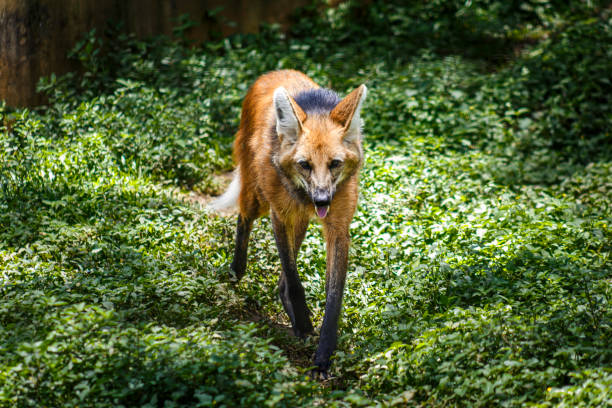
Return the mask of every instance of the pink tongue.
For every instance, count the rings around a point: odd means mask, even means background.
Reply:
[[[328,211],[329,206],[325,206],[323,207],[316,207],[316,210],[317,214],[320,218],[324,218],[326,215]]]

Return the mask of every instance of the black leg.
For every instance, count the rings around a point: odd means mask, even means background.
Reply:
[[[283,271],[279,283],[279,290],[282,303],[291,321],[295,335],[302,338],[313,331],[313,327],[310,318],[310,314],[305,301],[305,293],[297,272],[296,262],[297,244],[302,242],[305,231],[305,225],[298,228],[289,227],[283,222],[271,211],[271,216],[275,237]]]
[[[249,236],[252,228],[253,220],[244,218],[239,215],[237,224],[234,257],[231,264],[231,268],[234,274],[233,278],[238,282],[244,275],[246,270],[248,242]]]
[[[337,345],[337,333],[342,301],[343,292],[345,283],[348,255],[349,241],[348,232],[337,235],[332,231],[326,231],[327,247],[326,301],[325,313],[320,335],[319,344],[315,356],[314,362],[317,367],[317,370],[325,376],[330,365],[330,358]]]

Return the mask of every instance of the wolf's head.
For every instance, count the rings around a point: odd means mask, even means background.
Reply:
[[[275,90],[273,98],[277,132],[280,143],[280,148],[275,160],[279,168],[298,190],[303,191],[313,201],[318,217],[325,217],[338,186],[353,175],[360,167],[363,157],[361,142],[361,120],[360,111],[367,92],[366,85],[361,85],[341,101],[334,92],[323,89],[316,89],[296,95],[295,99],[290,96],[285,88],[280,87]]]

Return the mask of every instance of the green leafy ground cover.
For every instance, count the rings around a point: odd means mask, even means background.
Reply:
[[[113,42],[90,34],[72,53],[84,64],[83,72],[40,82],[50,97],[49,107],[32,111],[0,108],[0,404],[7,407],[226,406],[608,406],[612,404],[612,264],[612,48],[611,13],[596,2],[486,1],[381,2],[362,7],[346,3],[335,9],[306,8],[288,35],[268,26],[259,35],[242,35],[192,48],[160,37],[146,42],[112,32]],[[364,110],[367,159],[362,173],[360,205],[352,226],[353,241],[339,346],[333,364],[334,379],[320,384],[305,376],[316,342],[301,342],[288,334],[286,319],[276,293],[279,264],[267,219],[259,221],[252,239],[248,275],[237,287],[227,281],[235,219],[211,215],[186,197],[189,190],[209,195],[221,191],[217,175],[231,168],[231,144],[245,90],[259,74],[278,68],[297,68],[343,94],[364,81],[370,90]],[[319,228],[313,225],[303,245],[299,265],[315,322],[320,325],[324,304],[324,249]]]

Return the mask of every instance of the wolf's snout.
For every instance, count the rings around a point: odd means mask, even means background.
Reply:
[[[329,205],[331,201],[331,196],[329,192],[325,190],[316,190],[312,197],[314,202],[315,206],[320,207],[324,207]]]
[[[321,189],[317,189],[313,195],[312,198],[315,205],[316,213],[320,218],[324,218],[327,214],[329,206],[331,199],[331,194],[326,190]]]

